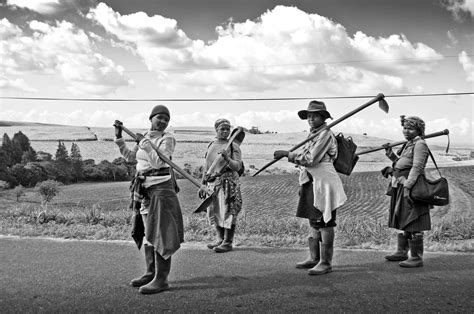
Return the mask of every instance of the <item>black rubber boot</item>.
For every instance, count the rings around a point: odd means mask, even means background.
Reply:
[[[334,227],[326,227],[320,229],[321,232],[322,242],[320,245],[320,260],[318,264],[314,267],[308,270],[308,275],[320,275],[328,273],[332,271],[333,246],[334,242]]]
[[[215,243],[209,244],[206,246],[210,249],[213,249],[218,246],[221,245],[224,239],[224,228],[221,227],[216,225],[216,233],[217,239]]]
[[[303,262],[299,262],[296,264],[296,268],[303,269],[313,268],[315,266],[319,263],[320,257],[320,243],[321,239],[320,234],[319,232],[317,238],[309,237],[308,239],[309,253],[309,258]]]
[[[406,260],[398,264],[402,267],[409,268],[422,267],[423,265],[423,234],[415,234],[412,239],[409,239],[408,241],[410,252],[410,257]]]
[[[397,238],[397,251],[394,253],[390,255],[385,256],[385,259],[389,261],[403,261],[407,259],[408,257],[408,239],[406,234],[404,233],[398,233]]]
[[[146,269],[145,274],[138,278],[131,280],[130,285],[134,287],[140,287],[147,284],[152,281],[155,275],[155,256],[154,247],[150,245],[144,245],[144,250]]]
[[[232,246],[235,229],[235,225],[232,225],[230,229],[225,229],[224,234],[224,241],[218,246],[214,248],[214,251],[218,253],[223,253],[228,252],[233,250],[233,244]]]
[[[143,294],[153,294],[168,290],[169,290],[168,277],[170,272],[171,264],[171,256],[166,260],[160,255],[155,251],[155,255],[156,271],[153,280],[146,285],[140,287],[139,292]]]

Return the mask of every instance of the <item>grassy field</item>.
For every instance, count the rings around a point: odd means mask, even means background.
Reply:
[[[37,151],[44,151],[54,155],[57,149],[57,140],[65,140],[66,149],[70,150],[71,141],[77,140],[83,159],[93,159],[97,162],[119,158],[120,154],[116,146],[112,141],[114,137],[114,131],[113,127],[107,128],[72,126],[44,125],[39,124],[27,125],[9,125],[0,122],[0,134],[7,133],[11,138],[16,132],[21,131],[30,138],[32,147]],[[258,169],[273,158],[273,152],[278,149],[287,149],[307,138],[307,132],[297,132],[295,133],[265,134],[247,134],[241,147],[245,163],[248,169],[252,166]],[[185,164],[190,164],[193,168],[202,164],[205,151],[209,142],[214,139],[214,133],[212,128],[170,128],[177,140],[176,148],[173,158],[174,162],[183,168]],[[470,148],[451,148],[449,155],[444,152],[445,148],[433,145],[431,148],[437,160],[440,165],[451,166],[470,164],[474,164],[474,161],[461,162],[452,160],[456,157],[464,160],[471,152]],[[387,163],[387,159],[381,150],[370,154],[362,155],[354,171],[375,171],[384,167]],[[384,143],[395,141],[393,140],[356,134],[345,134],[351,136],[358,147],[358,151],[369,148],[377,147]],[[292,173],[297,172],[292,164],[285,162],[280,162],[267,172],[269,174],[282,171]],[[143,132],[143,129],[133,129],[137,132]],[[133,142],[127,144],[132,146]]]
[[[0,207],[0,233],[5,234],[87,239],[114,239],[129,240],[131,213],[128,209],[128,182],[117,182],[115,183],[86,183],[64,186],[61,193],[47,207],[40,204],[40,197],[30,188],[18,203],[11,191],[0,192],[0,197],[3,201]],[[256,245],[285,246],[304,245],[308,230],[307,221],[293,217],[297,202],[297,179],[295,175],[270,175],[272,176],[242,177],[242,190],[244,201],[243,211],[239,217],[239,230],[236,239],[236,245]],[[393,230],[386,228],[386,217],[389,199],[384,194],[388,181],[376,172],[361,172],[346,176],[341,176],[349,201],[338,210],[337,245],[344,247],[371,248],[386,248],[394,244]],[[474,166],[466,167],[443,168],[442,173],[449,179],[452,199],[450,205],[443,207],[436,207],[432,211],[433,229],[426,234],[427,250],[474,251],[473,240],[474,229],[472,203],[474,187]],[[211,241],[213,234],[206,222],[205,214],[191,214],[200,202],[196,194],[196,188],[186,180],[178,180],[181,190],[179,197],[185,219],[186,241]]]
[[[64,186],[60,194],[47,206],[40,204],[40,198],[33,189],[27,189],[18,202],[12,190],[0,191],[0,234],[88,239],[129,239],[131,213],[128,209],[128,182],[86,183]],[[307,221],[293,217],[297,202],[297,187],[296,167],[285,161],[280,161],[255,178],[248,176],[242,178],[243,210],[239,218],[239,228],[236,238],[236,245],[261,245],[282,246],[305,245],[308,231]],[[374,248],[386,248],[393,245],[393,231],[386,227],[386,217],[389,199],[384,194],[388,181],[380,175],[379,170],[390,163],[380,151],[361,156],[351,176],[341,176],[349,201],[338,210],[337,245],[345,247]],[[450,205],[432,210],[433,230],[427,233],[427,248],[434,250],[473,251],[473,235],[472,202],[474,187],[474,160],[454,161],[452,157],[469,156],[471,148],[455,148],[445,155],[443,147],[431,146],[439,165],[443,166],[442,172],[449,180],[452,200]],[[12,135],[20,130],[28,136],[34,149],[54,154],[57,148],[57,140],[78,141],[83,159],[112,160],[120,156],[116,145],[112,142],[113,128],[96,128],[33,124],[13,124],[0,121],[0,133]],[[273,150],[287,149],[306,138],[307,132],[278,134],[247,134],[241,147],[246,168],[253,172],[272,159]],[[178,142],[173,159],[175,163],[182,167],[187,163],[194,167],[201,165],[207,144],[215,137],[212,128],[172,129]],[[181,190],[179,196],[185,219],[186,241],[210,241],[213,235],[203,214],[197,215],[191,213],[201,203],[196,194],[196,188],[186,180],[179,180]],[[378,146],[391,140],[363,135],[345,134],[352,136],[359,150]],[[436,173],[432,170],[428,172],[436,178]],[[70,143],[66,142],[66,148],[70,149]],[[428,167],[434,167],[429,161]]]

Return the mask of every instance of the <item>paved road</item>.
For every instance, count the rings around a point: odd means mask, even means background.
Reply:
[[[129,280],[143,270],[142,257],[131,242],[103,242],[37,239],[28,239],[0,237],[1,270],[0,307],[2,313],[134,312],[281,312],[409,312],[474,313],[474,254],[453,254],[429,253],[425,255],[425,267],[418,269],[402,269],[395,263],[383,262],[384,251],[336,250],[334,261],[334,272],[324,276],[308,276],[304,270],[295,269],[292,264],[306,256],[306,250],[286,248],[282,249],[274,248],[239,247],[231,253],[217,254],[205,248],[203,244],[186,244],[173,258],[170,280],[172,290],[155,295],[140,295],[135,288],[128,286]]]

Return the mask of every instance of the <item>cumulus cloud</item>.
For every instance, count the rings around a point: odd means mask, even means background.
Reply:
[[[466,73],[467,77],[467,81],[472,82],[474,83],[474,64],[473,60],[469,57],[465,51],[463,51],[459,54],[458,59],[463,68]]]
[[[473,18],[474,16],[474,0],[445,0],[442,2],[448,11],[452,12],[453,15],[455,19],[459,21],[463,20],[464,17],[469,17]]]
[[[28,9],[37,13],[45,15],[52,15],[60,13],[72,9],[77,9],[84,8],[89,6],[96,1],[92,0],[83,0],[79,1],[75,0],[7,0],[6,3],[7,5],[15,7]]]
[[[246,91],[260,91],[278,89],[285,91],[316,82],[322,86],[338,92],[351,92],[355,90],[359,93],[382,89],[395,92],[406,91],[405,84],[398,74],[402,71],[406,73],[429,71],[434,62],[443,57],[430,47],[422,43],[412,43],[404,34],[375,38],[359,31],[351,37],[343,26],[317,14],[309,14],[294,7],[278,6],[264,13],[255,21],[248,20],[241,23],[229,22],[227,25],[216,27],[217,39],[209,44],[199,40],[191,40],[178,26],[175,20],[157,15],[149,16],[142,12],[125,15],[116,12],[105,4],[101,3],[89,11],[87,17],[104,27],[106,31],[135,49],[137,55],[141,57],[150,70],[157,72],[161,83],[171,89],[177,90],[184,86],[194,88],[198,91],[214,92],[219,91],[235,92]],[[368,62],[344,63],[340,60],[364,60]]]
[[[69,90],[75,94],[85,94],[104,95],[113,92],[121,86],[127,86],[133,83],[125,77],[123,67],[117,65],[110,59],[96,52],[92,40],[84,31],[65,21],[57,22],[53,25],[33,20],[28,23],[28,31],[32,33],[31,37],[20,28],[4,18],[0,22],[0,38],[6,38],[0,42],[0,57],[2,61],[0,68],[5,74],[18,75],[33,71],[44,74],[60,73],[62,78],[67,82]]]
[[[17,90],[27,92],[34,92],[38,91],[35,88],[31,87],[22,79],[18,78],[19,79],[14,79],[8,78],[2,75],[0,75],[0,89],[4,89]]]

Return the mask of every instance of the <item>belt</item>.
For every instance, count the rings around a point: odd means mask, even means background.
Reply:
[[[147,177],[150,176],[166,176],[171,174],[170,172],[170,168],[162,168],[158,169],[153,169],[143,172],[139,172],[138,175],[141,176]]]

